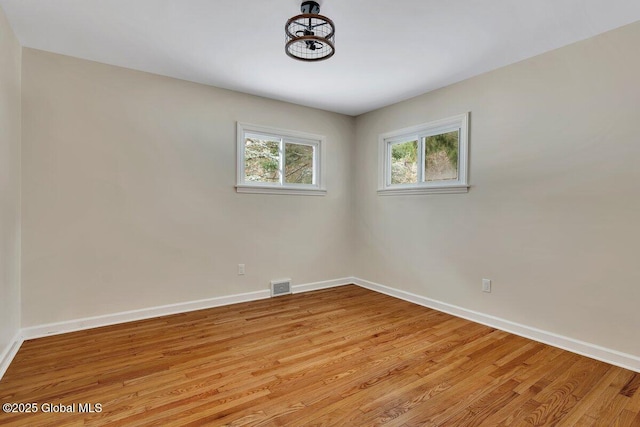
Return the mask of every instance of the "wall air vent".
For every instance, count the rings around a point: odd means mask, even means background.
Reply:
[[[277,280],[271,280],[271,296],[273,297],[277,296],[290,294],[292,293],[291,286],[291,279],[281,279]]]

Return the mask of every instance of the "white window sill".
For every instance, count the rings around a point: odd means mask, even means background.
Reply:
[[[416,195],[439,194],[451,194],[468,193],[470,186],[466,185],[447,185],[445,186],[416,186],[379,189],[377,192],[378,195]]]
[[[315,188],[310,188],[286,186],[270,186],[256,185],[240,184],[235,186],[238,193],[274,194],[287,195],[321,196],[325,196],[327,192],[325,189]]]

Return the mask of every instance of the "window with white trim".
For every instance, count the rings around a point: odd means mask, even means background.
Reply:
[[[431,122],[383,134],[379,138],[379,159],[380,167],[378,193],[382,195],[405,194],[454,193],[468,192],[468,113]]]
[[[324,136],[237,122],[237,192],[306,195],[325,195],[326,191],[322,184],[323,173],[321,169],[324,144]]]

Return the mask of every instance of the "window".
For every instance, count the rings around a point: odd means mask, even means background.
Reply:
[[[237,183],[236,188],[238,192],[280,194],[311,195],[323,195],[327,192],[322,185],[322,177],[321,162],[323,155],[323,136],[248,124],[238,122],[237,127]]]
[[[468,114],[456,116],[380,135],[379,142],[380,175],[378,193],[382,195],[403,194],[457,193],[468,192],[467,170],[468,166]]]

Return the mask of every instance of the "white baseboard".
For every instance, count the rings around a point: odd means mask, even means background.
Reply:
[[[0,380],[1,380],[13,359],[17,353],[22,344],[23,340],[20,330],[14,337],[3,350],[0,354]]]
[[[292,286],[292,293],[296,294],[297,293],[308,292],[316,290],[326,289],[351,284],[353,284],[354,277],[348,277],[339,279],[324,281],[306,284]]]
[[[110,314],[40,325],[21,329],[16,336],[0,354],[0,380],[18,351],[24,340],[72,332],[105,326],[169,315],[257,300],[264,299],[271,297],[269,289],[265,290],[180,303]],[[353,283],[352,277],[291,286],[293,294],[335,287]]]
[[[22,335],[25,340],[95,328],[168,315],[233,304],[242,302],[253,301],[270,297],[270,290],[259,291],[186,302],[109,314],[53,323],[23,328]]]
[[[640,373],[640,357],[620,352],[506,320],[435,300],[415,294],[354,277],[344,278],[292,286],[292,293],[300,293],[352,284],[456,316],[560,348],[617,366],[635,371]],[[23,328],[0,356],[0,379],[17,353],[24,340],[106,326],[139,320],[245,302],[269,298],[270,290],[266,290],[213,298],[130,311]]]
[[[163,316],[234,304],[243,302],[254,301],[271,297],[270,289],[258,291],[174,304],[91,317],[23,328],[21,332],[24,339],[31,339],[111,325]],[[351,278],[346,278],[291,286],[293,293],[305,292],[333,287],[351,283]]]
[[[354,277],[351,282],[362,287],[417,304],[498,329],[569,351],[575,353],[640,373],[640,357],[610,349],[593,344],[513,322],[493,316],[470,310],[415,294]]]

